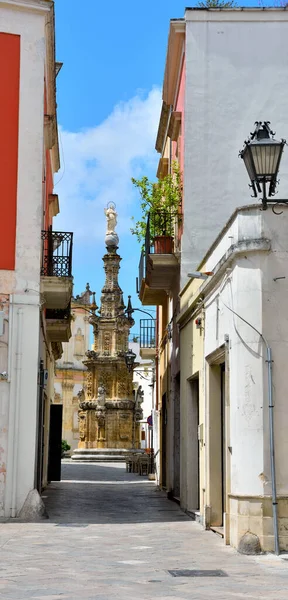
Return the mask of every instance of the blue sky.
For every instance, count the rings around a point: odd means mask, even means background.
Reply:
[[[130,232],[132,214],[137,217],[139,201],[138,196],[131,183],[131,176],[140,177],[145,174],[154,179],[159,157],[154,149],[161,104],[161,90],[163,78],[169,25],[170,18],[181,18],[188,3],[181,0],[148,0],[142,3],[129,0],[103,2],[99,0],[68,0],[56,0],[56,42],[57,60],[65,62],[57,80],[58,121],[59,123],[62,170],[55,176],[55,192],[59,194],[61,214],[55,219],[54,229],[74,231],[74,294],[81,293],[89,281],[99,303],[101,290],[104,282],[103,264],[105,225],[104,208],[110,200],[116,202],[118,213],[118,232],[120,239],[119,252],[123,258],[119,278],[125,297],[131,293],[133,306],[141,307],[136,292],[135,283],[140,255],[139,245]],[[138,318],[134,331],[139,329]]]

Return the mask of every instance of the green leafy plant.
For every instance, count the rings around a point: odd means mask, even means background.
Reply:
[[[150,212],[151,226],[153,237],[163,235],[173,235],[174,231],[173,219],[168,216],[175,216],[179,211],[182,199],[182,180],[180,170],[177,162],[173,162],[173,172],[168,174],[156,182],[152,182],[145,176],[138,180],[132,177],[132,184],[139,190],[141,201],[140,205],[142,213],[140,220],[136,221],[134,227],[131,228],[131,233],[137,236],[138,241],[142,244],[145,239],[148,215]],[[132,217],[133,222],[135,217]]]
[[[63,457],[67,451],[68,452],[71,448],[71,447],[67,442],[66,440],[62,440],[61,445],[61,456]]]

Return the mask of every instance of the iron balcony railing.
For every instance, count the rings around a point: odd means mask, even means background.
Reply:
[[[128,338],[128,342],[138,343],[140,338],[140,337],[139,333],[129,333]]]
[[[142,280],[145,278],[146,272],[146,257],[144,249],[143,251],[142,249],[139,264],[139,276],[140,277],[136,278],[136,291],[139,295]]]
[[[73,233],[69,232],[57,232],[50,230],[47,231],[42,231],[41,235],[42,243],[42,257],[41,276],[67,277],[72,277],[72,257]]]
[[[69,305],[64,309],[46,309],[46,311],[45,316],[47,320],[58,320],[65,321],[69,322],[71,317],[71,305],[69,302]]]
[[[155,327],[155,320],[151,319],[141,319],[140,322],[140,348],[155,348],[156,346],[156,341],[155,336],[156,332]]]

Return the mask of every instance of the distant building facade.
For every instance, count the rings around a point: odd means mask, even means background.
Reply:
[[[153,441],[152,425],[150,425],[148,419],[152,417],[152,424],[153,420],[154,399],[153,392],[155,376],[155,365],[154,361],[143,357],[140,346],[140,341],[129,341],[129,348],[131,348],[136,355],[136,366],[133,372],[133,386],[135,398],[139,397],[143,414],[143,417],[140,422],[140,447],[143,449],[153,448],[154,440]]]
[[[73,297],[71,303],[71,337],[69,342],[63,345],[63,354],[56,364],[56,375],[54,387],[55,392],[54,399],[55,403],[63,404],[62,439],[66,441],[71,446],[71,451],[78,447],[79,435],[78,410],[79,401],[78,394],[84,386],[87,369],[83,363],[86,357],[86,353],[90,346],[90,337],[91,327],[89,323],[91,292],[88,283],[86,289],[80,296]]]

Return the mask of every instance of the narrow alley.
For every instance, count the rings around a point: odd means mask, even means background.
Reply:
[[[226,547],[217,535],[204,530],[187,516],[156,487],[154,482],[126,472],[123,464],[97,464],[63,463],[62,468],[62,481],[53,483],[42,494],[50,518],[37,523],[25,523],[17,520],[1,523],[1,538],[0,597],[6,600],[96,600],[162,599],[179,600],[241,599],[286,600],[288,585],[288,564],[286,556],[278,557],[270,555],[255,557],[242,556],[230,547]]]

